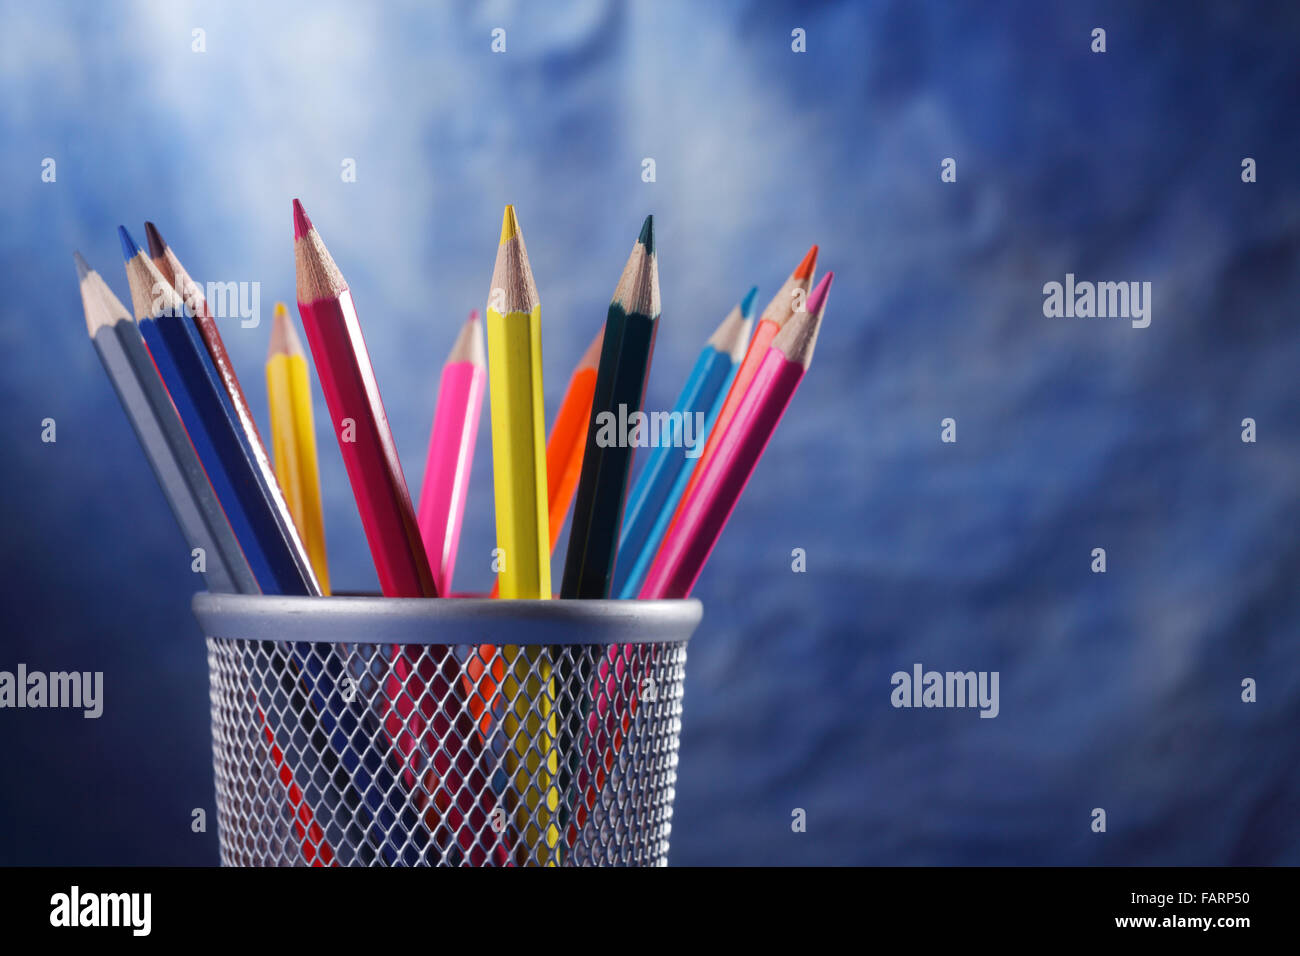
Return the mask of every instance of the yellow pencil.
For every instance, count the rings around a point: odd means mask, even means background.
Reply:
[[[330,593],[310,386],[305,354],[283,303],[276,303],[266,365],[274,466],[288,505],[324,594]]]
[[[486,312],[497,539],[498,580],[501,599],[548,599],[551,595],[539,299],[513,206],[506,207]],[[519,863],[558,864],[558,758],[555,749],[558,726],[554,710],[555,688],[551,662],[542,648],[504,647],[506,712],[504,726],[511,742],[505,757],[519,802],[515,816],[522,853]]]

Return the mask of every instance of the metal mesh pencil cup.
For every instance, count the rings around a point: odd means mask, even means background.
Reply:
[[[221,861],[231,866],[440,865],[666,865],[676,776],[687,642],[702,616],[699,601],[517,601],[470,599],[319,598],[199,593],[192,602],[207,643]]]

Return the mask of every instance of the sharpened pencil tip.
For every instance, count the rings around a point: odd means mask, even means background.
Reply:
[[[467,362],[485,369],[487,365],[483,326],[478,320],[478,310],[472,310],[467,320],[463,323],[451,350],[448,354],[446,364]]]
[[[82,256],[79,251],[74,251],[74,260],[76,265],[79,281],[83,281],[92,270],[86,261]]]
[[[648,215],[645,220],[642,227],[637,241],[645,247],[647,253],[653,255],[655,251],[653,215]]]
[[[294,340],[294,336],[287,309],[283,302],[277,302],[274,308],[271,332],[269,339],[267,356],[268,360],[278,355],[290,355],[295,352],[291,344]]]
[[[118,230],[123,252],[124,259],[128,261],[134,258],[140,251],[137,245],[124,226],[119,226]]]
[[[312,230],[313,226],[300,201],[296,197],[293,201],[294,229],[294,235],[295,239],[303,238]]]
[[[167,247],[165,242],[158,231],[154,223],[150,221],[145,221],[145,227],[146,237],[150,258],[161,258],[164,254]]]
[[[815,269],[819,251],[818,245],[814,244],[810,248],[801,262],[794,272],[795,279],[806,279],[811,277]]]
[[[755,303],[758,290],[758,286],[753,286],[741,301],[740,306],[743,317],[749,319],[753,318],[755,310]]]
[[[824,310],[830,287],[834,277],[834,272],[827,272],[809,295],[806,305],[807,311],[814,315],[820,315]]]
[[[519,228],[515,212],[513,205],[507,205],[504,210],[501,234],[500,240],[500,244],[504,244],[519,234]]]

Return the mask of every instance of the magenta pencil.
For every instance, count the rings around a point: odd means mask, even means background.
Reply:
[[[727,425],[714,455],[706,462],[700,480],[683,507],[682,513],[659,551],[639,595],[640,599],[687,598],[810,364],[833,275],[828,272],[808,298],[805,312],[794,314],[772,342],[732,421]]]
[[[718,538],[810,364],[833,275],[828,273],[808,298],[805,312],[795,312],[773,339],[730,422],[725,427],[712,457],[705,461],[699,482],[684,500],[677,521],[668,532],[639,593],[640,600],[688,597]],[[601,665],[593,694],[599,703],[587,724],[600,764],[586,770],[584,801],[577,809],[576,825],[580,828],[584,812],[595,806],[611,767],[615,766],[640,705],[638,690],[647,670],[658,657],[652,647],[647,659],[636,656],[629,645],[614,645]],[[630,697],[617,692],[631,677]],[[571,823],[569,834],[571,846],[577,834]]]
[[[432,426],[418,513],[419,528],[438,593],[445,595],[451,593],[455,563],[487,377],[483,327],[475,310],[464,325],[442,369],[434,421]]]

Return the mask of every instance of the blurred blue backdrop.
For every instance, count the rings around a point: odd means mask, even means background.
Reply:
[[[195,585],[183,542],[85,334],[71,254],[77,248],[127,298],[114,226],[154,220],[198,280],[261,282],[261,327],[223,322],[225,339],[266,433],[263,363],[272,302],[294,299],[290,198],[300,196],[351,284],[412,491],[419,489],[438,370],[468,309],[485,304],[503,203],[516,203],[542,297],[548,425],[573,364],[597,328],[645,212],[656,214],[664,307],[647,405],[667,409],[707,333],[752,282],[765,302],[812,241],[837,277],[815,362],[697,588],[707,617],[691,647],[671,858],[676,864],[1300,864],[1300,472],[1300,268],[1299,8],[1294,4],[571,3],[567,4],[0,3],[0,167],[6,187],[0,334],[2,668],[104,670],[105,715],[0,710],[0,863],[216,863],[216,832],[190,833],[191,808],[214,808],[205,654],[188,602]],[[919,661],[930,669],[1000,671],[1001,715],[890,707],[890,675]],[[1042,286],[1070,272],[1082,279],[1151,281],[1152,322],[1044,318]],[[376,583],[334,438],[320,431],[332,576],[340,588]],[[487,589],[494,533],[486,414],[458,564],[458,588]],[[1107,809],[1108,833],[1090,832],[1092,808]],[[1244,677],[1259,681],[1258,703],[1240,702]],[[1107,549],[1108,573],[1091,573],[1092,548]],[[957,443],[939,441],[943,418],[957,419]],[[1090,52],[1092,28],[1107,29],[1107,52]],[[1257,160],[1258,183],[1241,182],[1242,158]],[[791,52],[792,29],[807,30],[807,54]],[[1241,442],[1242,418],[1258,422],[1258,442]],[[807,549],[807,573],[791,573],[794,547]],[[943,158],[957,160],[957,182],[940,182]],[[506,53],[490,52],[493,28],[506,29]],[[57,443],[39,439],[45,417],[57,420]],[[793,809],[807,810],[807,833],[791,832]],[[644,157],[656,160],[657,182],[641,181]]]

